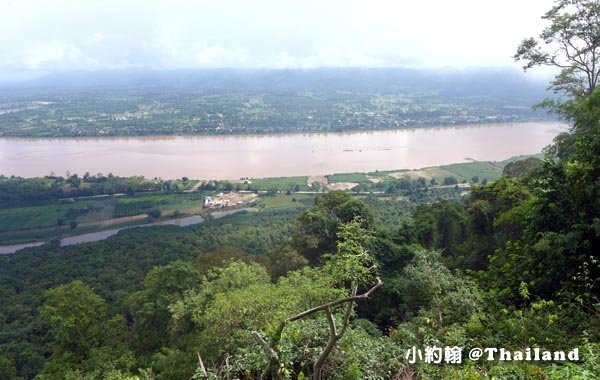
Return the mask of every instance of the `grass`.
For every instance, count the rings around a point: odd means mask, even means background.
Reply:
[[[504,165],[498,163],[485,161],[487,162],[480,162],[466,163],[446,165],[441,167],[453,174],[453,175],[458,181],[465,179],[469,182],[475,176],[479,177],[479,180],[486,178],[491,181],[499,179],[502,175]]]
[[[93,208],[94,212],[86,213],[88,214],[81,215],[77,218],[77,222],[82,223],[89,223],[98,222],[104,220],[109,219],[114,217],[115,206],[116,202],[117,202],[115,198],[102,198],[104,199],[95,200],[93,203]]]
[[[474,176],[478,176],[480,181],[486,177],[489,181],[494,181],[501,178],[504,168],[508,163],[532,157],[543,158],[543,153],[538,153],[540,154],[515,156],[505,160],[496,162],[488,161],[481,161],[466,163],[453,164],[440,166],[439,168],[450,172],[459,182],[463,179],[470,181]]]
[[[250,179],[251,186],[261,191],[266,191],[274,189],[283,190],[292,190],[298,185],[301,191],[309,190],[307,185],[308,177],[306,176],[297,176],[295,177],[276,177],[270,178]]]
[[[337,173],[329,176],[328,177],[329,183],[333,183],[347,182],[358,183],[370,182],[365,173]]]
[[[145,213],[156,207],[164,214],[168,214],[177,211],[190,214],[202,212],[202,194],[194,193],[188,194],[168,194],[146,195],[123,198],[118,198],[117,204],[115,210],[115,217],[119,216],[134,215]]]
[[[372,177],[378,177],[376,178],[383,177],[387,177],[391,171],[377,171],[373,172],[365,173],[367,176]]]
[[[303,201],[314,198],[314,196],[310,194],[294,194],[290,195],[282,194],[277,194],[273,196],[261,196],[257,204],[258,207],[262,207],[263,204],[265,209],[275,210],[290,209],[300,208],[304,208],[305,206]]]
[[[79,214],[79,208],[85,208],[89,205],[93,205],[94,201],[83,201],[72,204],[58,203],[51,203],[46,205],[22,207],[0,210],[0,232],[6,231],[39,228],[44,228],[56,226],[59,219],[63,219],[67,225],[69,220],[76,219]]]
[[[422,170],[426,175],[429,178],[435,178],[439,183],[445,177],[455,174],[443,168],[439,167],[431,167]]]
[[[394,177],[399,178],[405,177],[410,179],[415,180],[421,177],[425,178],[429,182],[431,178],[435,178],[438,183],[442,183],[444,178],[447,177],[452,176],[456,177],[456,174],[449,171],[443,168],[439,167],[429,167],[424,169],[416,170],[403,170],[394,172]],[[382,179],[384,183],[389,177]]]
[[[157,207],[164,213],[169,214],[177,210],[183,213],[199,213],[202,209],[202,194],[190,193],[192,194],[178,194],[144,195],[131,197],[105,198],[98,200],[81,200],[74,203],[63,203],[55,202],[44,205],[20,207],[0,210],[0,232],[15,232],[19,230],[49,228],[56,227],[60,218],[67,227],[70,221],[76,221],[80,223],[91,223],[118,217],[136,215],[146,213],[151,209]],[[87,210],[82,213],[79,209]]]
[[[179,180],[175,182],[180,186],[181,186],[182,190],[189,190],[193,188],[198,182],[201,182],[198,180],[191,180],[185,181]]]
[[[115,208],[113,215],[115,218],[127,216],[131,216],[140,214],[148,212],[159,205],[155,202],[150,200],[141,199],[141,200],[126,202],[118,202]]]

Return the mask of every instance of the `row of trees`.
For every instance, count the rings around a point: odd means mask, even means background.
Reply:
[[[55,176],[49,176],[41,178],[28,178],[0,176],[0,208],[48,203],[62,198],[101,195],[109,195],[121,193],[132,195],[139,192],[151,192],[155,191],[166,192],[177,192],[183,190],[185,181],[161,180],[148,180],[143,177],[118,177],[111,174],[105,176],[101,174],[92,177],[88,172],[80,178],[76,173],[65,177]]]

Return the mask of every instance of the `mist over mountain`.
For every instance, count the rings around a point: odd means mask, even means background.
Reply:
[[[522,100],[535,102],[549,95],[546,91],[546,80],[535,80],[512,68],[466,69],[462,70],[448,69],[425,70],[398,68],[326,68],[302,70],[298,69],[224,69],[159,71],[141,70],[98,71],[82,71],[55,73],[36,79],[15,83],[5,84],[0,88],[23,89],[41,88],[49,90],[120,87],[129,88],[153,88],[168,87],[194,88],[217,92],[230,91],[256,92],[317,91],[329,91],[377,92],[383,94],[407,93],[415,94],[435,92],[440,96],[483,96],[507,98],[518,98]]]

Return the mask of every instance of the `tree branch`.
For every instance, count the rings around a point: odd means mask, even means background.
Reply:
[[[313,367],[313,380],[321,380],[321,370],[326,359],[329,355],[335,346],[341,335],[338,335],[335,324],[335,321],[330,307],[327,307],[325,310],[327,318],[329,325],[330,333],[328,341],[324,349],[320,353]]]
[[[328,307],[325,311],[326,311],[326,316],[328,321],[330,332],[331,335],[336,336],[338,335],[335,321],[331,308]]]
[[[208,375],[205,368],[204,364],[201,357],[200,353],[199,352],[197,353],[198,359],[198,363],[201,374],[201,376],[206,377],[208,377]]]
[[[252,331],[251,334],[255,339],[263,348],[264,350],[270,358],[275,360],[278,361],[279,359],[278,354],[268,343],[257,331]]]
[[[287,321],[290,322],[303,318],[318,311],[325,310],[344,303],[351,302],[363,301],[370,298],[375,291],[380,288],[383,284],[380,278],[377,276],[375,285],[365,293],[358,295],[354,295],[347,297],[339,299],[333,301],[310,309],[300,313],[288,319]]]
[[[342,328],[338,335],[339,335],[338,338],[341,338],[345,332],[349,324],[349,319],[352,313],[354,305],[354,302],[349,302],[344,316],[343,319]],[[356,296],[357,290],[357,286],[354,286],[352,294],[354,296]]]

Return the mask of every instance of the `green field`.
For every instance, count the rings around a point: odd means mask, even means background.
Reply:
[[[297,176],[295,177],[279,177],[267,178],[255,179],[253,178],[249,180],[251,182],[250,186],[260,191],[267,191],[275,189],[280,190],[293,190],[297,185],[301,191],[305,191],[309,189],[307,185],[308,177],[306,176]]]
[[[140,199],[142,200],[124,201],[117,202],[113,215],[114,218],[136,215],[145,213],[158,206],[157,202],[150,200]]]
[[[146,213],[154,208],[158,208],[163,214],[178,211],[182,213],[197,213],[202,211],[203,202],[202,201],[202,194],[198,193],[188,193],[184,194],[158,194],[140,195],[132,197],[123,198],[119,198],[116,206],[116,210],[123,210],[124,214],[119,216],[126,216]]]
[[[415,170],[406,170],[384,171],[365,173],[338,173],[327,176],[330,183],[339,183],[343,182],[360,183],[373,183],[370,179],[376,179],[385,183],[393,181],[403,177],[414,179],[421,177],[428,179],[435,178],[438,183],[442,183],[444,178],[452,176],[460,182],[466,181],[471,182],[473,177],[477,176],[481,182],[485,177],[489,181],[493,181],[498,179],[502,176],[503,168],[507,163],[527,158],[532,156],[528,155],[524,156],[513,157],[503,161],[494,162],[490,161],[459,163],[426,168]],[[539,154],[533,156],[538,158],[543,155]]]
[[[257,207],[263,207],[266,209],[280,210],[285,209],[290,209],[301,208],[305,207],[304,204],[309,200],[311,204],[315,196],[311,194],[294,194],[290,195],[282,194],[278,194],[273,196],[265,196],[261,197],[257,203]]]
[[[58,203],[54,203],[38,206],[32,206],[4,209],[0,210],[0,232],[6,231],[28,229],[43,228],[56,226],[59,219],[63,219],[67,225],[68,221],[77,219],[80,214],[80,209],[93,205],[94,201],[82,201],[72,204]]]
[[[419,171],[424,173],[426,178],[428,179],[433,178],[435,178],[438,183],[442,183],[442,182],[445,177],[451,176],[455,176],[455,174],[441,167],[429,167],[431,168],[426,168]]]
[[[185,194],[140,195],[132,197],[104,198],[97,200],[82,200],[71,203],[62,203],[54,202],[49,204],[36,206],[28,206],[5,209],[0,209],[0,233],[4,232],[34,229],[42,229],[56,227],[60,224],[68,226],[71,221],[79,223],[94,223],[113,218],[143,214],[156,207],[164,214],[170,214],[175,211],[192,214],[202,212],[202,195],[197,193]]]
[[[472,178],[476,176],[481,180],[486,178],[490,181],[499,179],[502,175],[504,164],[499,162],[491,162],[487,161],[485,162],[478,162],[455,164],[441,166],[441,168],[450,172],[458,181],[464,180],[471,181]]]
[[[329,182],[332,183],[348,182],[357,183],[370,182],[365,173],[337,173],[332,175],[327,176]]]
[[[191,190],[194,186],[200,182],[201,181],[195,180],[190,180],[186,181],[179,180],[175,181],[177,186],[178,186],[183,190]]]
[[[378,178],[387,177],[391,171],[377,171],[373,172],[365,173],[367,177],[373,177]]]

